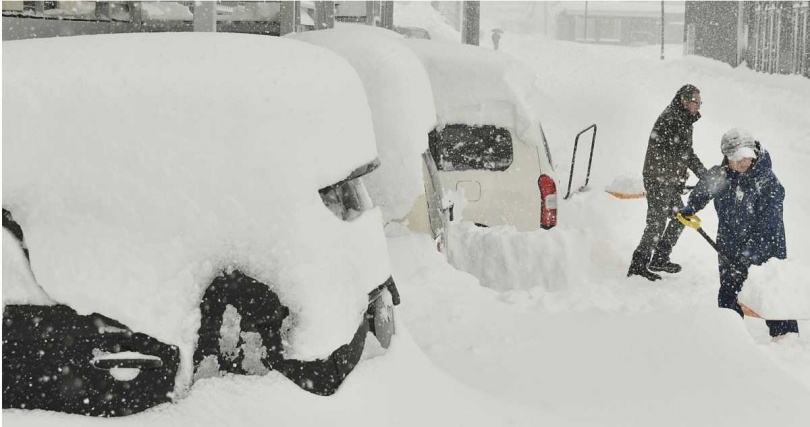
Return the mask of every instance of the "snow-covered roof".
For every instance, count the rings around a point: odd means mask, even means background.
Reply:
[[[394,25],[402,27],[415,27],[424,29],[429,33],[432,40],[442,41],[452,43],[457,43],[462,40],[460,32],[457,30],[459,21],[454,25],[452,24],[453,18],[446,16],[441,12],[432,6],[433,2],[420,2],[398,1],[394,9]],[[439,2],[435,4],[443,10],[447,10],[441,5],[449,5],[452,9],[456,3],[452,2]]]
[[[182,20],[189,21],[193,20],[193,14],[188,7],[178,2],[170,1],[145,1],[140,3],[142,19],[147,20]]]
[[[390,275],[380,212],[373,208],[351,222],[341,221],[324,204],[317,190],[346,178],[350,172],[377,157],[369,109],[361,81],[348,63],[325,49],[288,39],[224,33],[157,33],[90,36],[4,42],[3,60],[3,203],[24,230],[34,276],[50,297],[85,314],[97,312],[164,341],[192,350],[199,324],[199,300],[214,276],[231,266],[270,286],[291,310],[290,357],[321,358],[352,338],[367,303],[367,292]]]
[[[401,43],[402,36],[389,30],[363,25],[344,25],[334,29],[301,33],[291,37],[330,49],[348,60],[359,74],[364,84],[371,108],[381,166],[375,174],[364,180],[375,203],[381,207],[385,221],[405,216],[412,207],[415,198],[424,192],[421,155],[428,148],[428,134],[436,125],[436,114],[430,81],[421,62],[412,51]]]
[[[409,39],[402,41],[413,50],[422,61],[430,78],[435,101],[439,125],[458,123],[473,125],[494,125],[507,128],[517,133],[524,142],[543,146],[536,105],[541,99],[537,77],[530,68],[510,55],[470,45],[423,40]]]

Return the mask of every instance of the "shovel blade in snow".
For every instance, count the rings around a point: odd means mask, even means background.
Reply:
[[[646,197],[646,191],[644,187],[642,176],[632,175],[623,175],[617,177],[609,184],[605,186],[604,190],[613,196],[620,199],[637,199]]]
[[[740,306],[745,316],[763,319],[760,315],[750,308],[744,304],[738,301],[738,303]]]
[[[810,320],[810,318],[805,318],[801,316],[795,316],[774,318],[766,317],[759,314],[755,311],[750,308],[743,303],[738,301],[738,305],[739,304],[745,316],[748,317],[758,318],[763,320],[774,321],[789,321],[787,320],[803,321]]]
[[[609,194],[617,198],[622,199],[637,199],[646,197],[646,192],[636,193],[627,193],[616,191],[604,190]]]

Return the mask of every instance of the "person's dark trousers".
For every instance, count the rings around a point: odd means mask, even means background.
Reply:
[[[679,238],[684,227],[675,217],[676,211],[682,209],[684,205],[681,196],[681,190],[679,186],[653,186],[647,185],[647,201],[648,205],[646,219],[646,225],[640,242],[633,253],[633,264],[641,263],[646,266],[654,255],[657,260],[668,261],[674,246]]]
[[[741,317],[745,317],[743,311],[737,300],[737,297],[742,288],[744,282],[747,278],[749,272],[746,268],[744,272],[737,271],[724,261],[720,260],[720,289],[718,295],[718,306],[722,308],[726,308],[736,311]],[[766,320],[766,324],[772,337],[783,335],[787,333],[798,333],[798,323],[794,320]]]
[[[719,268],[720,272],[720,287],[718,295],[718,307],[734,310],[742,317],[744,317],[744,313],[738,302],[737,297],[742,288],[744,282],[747,278],[747,269],[743,272],[739,272],[733,268],[721,259]]]

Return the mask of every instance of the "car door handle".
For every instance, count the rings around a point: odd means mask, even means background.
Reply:
[[[91,360],[91,365],[97,369],[108,370],[116,368],[156,369],[162,368],[163,364],[162,359],[150,357],[151,358],[98,358]]]

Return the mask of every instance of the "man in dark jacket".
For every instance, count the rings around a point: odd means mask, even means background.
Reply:
[[[687,205],[681,212],[681,216],[688,217],[703,209],[713,198],[719,221],[717,243],[719,249],[729,260],[719,255],[720,287],[718,298],[718,305],[735,311],[743,317],[743,312],[736,299],[748,275],[750,265],[760,265],[772,258],[786,259],[786,243],[783,217],[784,189],[772,170],[771,157],[748,132],[738,129],[732,129],[722,136],[721,149],[725,157],[722,163],[708,171],[698,183],[690,195]],[[794,320],[784,321],[767,321],[771,336],[775,337],[798,332],[798,323]]]
[[[640,242],[634,252],[627,276],[638,275],[653,281],[661,278],[656,272],[678,273],[681,269],[680,265],[670,262],[670,255],[684,227],[675,217],[675,213],[683,206],[682,196],[689,169],[700,179],[707,170],[694,152],[692,138],[693,124],[701,117],[699,111],[701,104],[700,92],[697,87],[687,84],[680,88],[670,103],[657,119],[650,135],[643,171],[643,177],[648,205],[646,219],[646,225]]]

